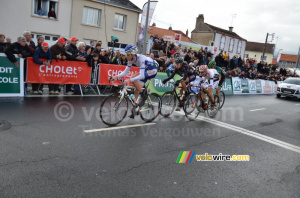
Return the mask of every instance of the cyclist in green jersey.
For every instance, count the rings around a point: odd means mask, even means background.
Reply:
[[[222,87],[225,81],[226,75],[226,74],[222,69],[221,67],[217,66],[216,67],[216,62],[213,60],[209,62],[208,67],[211,69],[216,69],[219,74],[219,83],[217,89],[216,87],[216,92],[219,98],[220,99],[221,99],[220,94],[220,90]]]

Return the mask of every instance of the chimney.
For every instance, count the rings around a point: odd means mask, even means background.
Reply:
[[[156,23],[154,21],[152,25],[154,27],[156,27]]]
[[[232,32],[233,32],[233,27],[229,27],[229,31]]]
[[[186,37],[188,37],[188,28],[186,31]]]
[[[169,30],[172,30],[172,27],[170,25]]]
[[[199,14],[196,20],[196,25],[195,29],[197,30],[201,30],[202,25],[203,27],[204,21],[204,15],[203,14]]]

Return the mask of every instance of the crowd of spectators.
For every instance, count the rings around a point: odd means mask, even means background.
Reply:
[[[18,68],[19,64],[15,56],[16,55],[21,58],[33,57],[33,61],[38,64],[50,65],[53,60],[67,60],[76,61],[87,62],[90,67],[92,67],[92,71],[91,76],[94,76],[96,66],[101,63],[121,65],[127,65],[127,60],[125,54],[123,54],[118,50],[114,51],[107,49],[102,48],[102,41],[94,42],[96,41],[91,41],[89,46],[84,42],[79,42],[77,38],[73,37],[69,39],[63,38],[59,38],[54,45],[50,46],[49,45],[42,36],[38,37],[36,45],[32,40],[31,33],[30,31],[24,31],[22,36],[18,37],[17,42],[11,43],[11,38],[5,38],[6,35],[0,34],[0,53],[5,53],[9,60]],[[73,94],[77,95],[81,94],[80,92],[79,85],[75,85],[67,84],[65,92],[67,94]],[[43,84],[32,83],[32,94],[43,94]],[[49,84],[49,93],[54,95],[58,95],[61,90],[58,84]],[[42,61],[39,59],[46,59],[46,61]]]
[[[17,42],[12,43],[10,38],[0,34],[0,52],[5,53],[10,61],[18,68],[18,62],[13,54],[17,54],[21,58],[33,57],[34,62],[38,64],[51,64],[52,60],[68,60],[86,62],[92,68],[92,72],[91,76],[94,76],[96,67],[101,63],[121,65],[127,65],[126,55],[118,50],[113,51],[109,49],[102,48],[102,41],[90,41],[89,46],[84,42],[79,42],[77,38],[73,37],[69,39],[63,38],[59,38],[54,45],[50,46],[45,41],[42,36],[37,39],[37,45],[32,40],[30,31],[24,31],[23,36],[18,37]],[[225,71],[228,77],[236,77],[254,79],[260,79],[276,81],[282,81],[291,76],[297,76],[296,73],[289,72],[284,68],[279,68],[275,65],[265,63],[262,61],[258,63],[253,59],[243,59],[239,56],[230,57],[226,51],[220,53],[214,56],[210,50],[206,47],[195,50],[182,47],[181,44],[177,45],[171,42],[167,42],[157,36],[150,36],[149,40],[151,51],[147,55],[158,62],[159,66],[159,71],[170,74],[174,69],[174,54],[179,53],[189,65],[195,68],[201,65],[207,65],[213,58],[219,66]],[[67,84],[65,94],[80,94],[79,85],[73,85]],[[33,94],[43,94],[43,84],[32,84],[32,90]],[[58,84],[49,84],[49,94],[59,94],[61,91]],[[41,58],[46,59],[44,62],[40,61]]]

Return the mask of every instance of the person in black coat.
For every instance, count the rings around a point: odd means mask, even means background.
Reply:
[[[13,62],[16,67],[20,66],[17,60],[14,55],[14,54],[18,55],[19,58],[26,58],[30,56],[31,54],[30,50],[26,44],[26,39],[23,37],[18,37],[18,42],[16,42],[10,45],[6,48],[5,53],[8,59],[12,62]]]

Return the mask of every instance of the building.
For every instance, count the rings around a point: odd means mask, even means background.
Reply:
[[[101,40],[104,48],[108,46],[111,40],[111,36],[114,36],[118,38],[120,43],[119,46],[122,47],[127,44],[136,44],[136,30],[138,25],[139,13],[142,11],[135,5],[128,0],[32,0],[20,1],[12,0],[4,2],[0,14],[1,19],[0,23],[1,29],[1,33],[7,37],[11,37],[13,41],[16,41],[17,37],[22,35],[24,30],[28,30],[32,32],[33,41],[36,43],[38,37],[43,36],[50,45],[54,44],[58,37],[62,36],[67,38],[76,37],[81,41],[86,41],[88,44],[90,40]],[[57,18],[58,19],[48,18],[48,13],[51,8],[54,8]],[[44,9],[44,16],[37,15],[41,7]]]
[[[0,25],[1,29],[0,32],[7,37],[11,37],[13,42],[17,40],[17,37],[21,36],[26,29],[32,32],[32,39],[36,44],[38,36],[43,36],[46,42],[52,44],[56,41],[59,36],[70,37],[70,32],[71,10],[72,0],[50,0],[46,1],[38,0],[31,0],[21,1],[12,0],[1,3],[1,7],[0,18],[1,18]],[[54,8],[55,12],[57,16],[57,21],[53,18],[48,18],[48,12],[50,8]],[[45,12],[45,16],[39,16],[37,13],[41,6]]]
[[[252,42],[247,42],[246,47],[244,58],[251,58],[255,60],[260,61],[262,60],[262,57],[264,49],[265,44],[264,43]],[[267,43],[266,46],[265,52],[264,61],[265,62],[269,64],[273,63],[272,62],[275,46],[275,44],[271,44]]]
[[[245,39],[241,37],[233,31],[233,27],[230,27],[229,30],[225,30],[206,23],[204,21],[204,16],[205,15],[201,14],[197,17],[196,21],[196,25],[195,28],[192,32],[191,35],[191,39],[196,42],[202,45],[211,46],[213,46],[213,52],[211,53],[217,54],[221,52],[222,51],[226,51],[229,55],[229,57],[238,56],[244,57],[245,50],[246,46],[246,39]]]
[[[297,55],[283,54],[281,54],[280,57],[279,62],[279,66],[281,67],[296,68],[297,68],[296,65],[297,59]],[[298,62],[298,67],[299,69],[300,65]]]
[[[114,46],[117,48],[124,48],[128,44],[134,45],[137,41],[137,35],[136,30],[138,27],[139,14],[143,11],[128,0],[73,0],[71,24],[70,32],[71,36],[76,36],[80,40],[84,40],[87,44],[91,40],[103,41],[102,47],[107,48],[105,47],[111,46],[111,36],[117,37],[120,41]]]
[[[195,49],[193,50],[198,50],[202,47],[203,48],[208,47],[209,50],[211,50],[211,48],[212,47],[208,46],[201,45],[197,43],[190,38],[188,36],[188,30],[186,30],[186,33],[184,33],[180,30],[173,30],[171,26],[167,29],[156,27],[155,23],[153,23],[151,27],[150,25],[147,32],[147,37],[146,41],[148,41],[150,37],[151,36],[155,36],[159,38],[163,38],[166,36],[171,37],[173,38],[172,42],[174,42],[174,39],[176,34],[180,34],[181,36],[180,42],[181,46],[181,47],[185,47]],[[148,44],[147,49],[147,53],[149,53],[150,49]],[[139,23],[139,27],[140,29],[140,25]],[[144,43],[140,44],[143,45],[143,44]],[[139,28],[138,31],[139,33]]]

